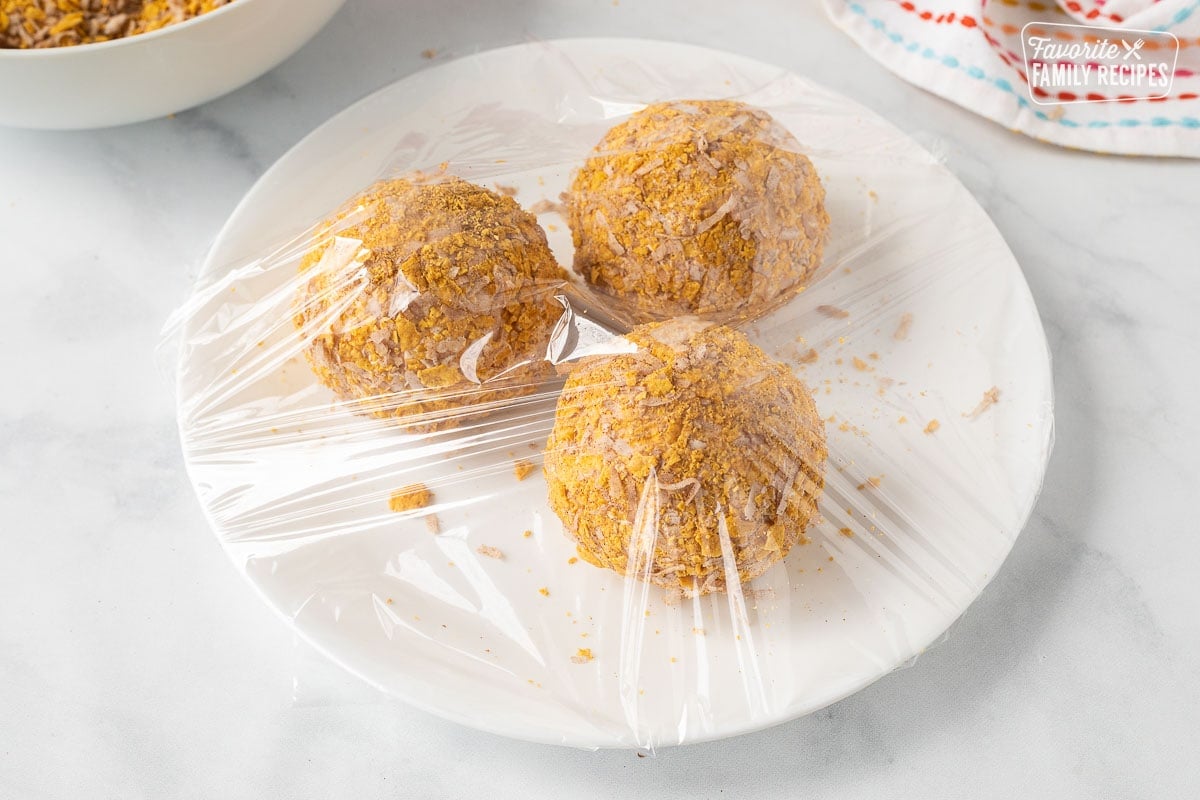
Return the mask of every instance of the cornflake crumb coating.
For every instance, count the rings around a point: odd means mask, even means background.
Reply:
[[[808,388],[781,364],[773,361],[741,333],[722,326],[705,327],[694,318],[638,326],[627,337],[640,347],[636,353],[585,359],[568,379],[558,406],[545,464],[550,503],[585,560],[692,596],[726,590],[728,579],[723,561],[723,542],[737,565],[736,581],[745,582],[759,576],[805,538],[804,530],[815,514],[827,455],[823,425]]]
[[[379,182],[349,202],[317,231],[318,244],[302,259],[301,272],[312,276],[302,285],[294,324],[312,338],[305,353],[316,376],[342,400],[359,401],[355,410],[381,417],[398,417],[419,430],[451,428],[463,421],[465,410],[532,393],[553,370],[545,356],[550,335],[563,310],[555,298],[565,277],[534,217],[508,198],[457,178],[414,176]],[[353,239],[362,242],[355,255]]]
[[[575,247],[574,269],[599,291],[619,298],[640,322],[681,315],[723,312],[748,313],[762,305],[801,290],[820,262],[829,221],[824,205],[825,193],[816,170],[791,133],[764,111],[735,101],[689,100],[650,105],[608,131],[591,156],[575,174],[568,195],[568,216]]]
[[[61,47],[103,42],[148,32],[191,19],[227,5],[231,0],[0,0],[0,49],[13,48],[19,49]]]

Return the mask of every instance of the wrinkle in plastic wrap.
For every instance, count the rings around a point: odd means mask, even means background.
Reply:
[[[1042,330],[1018,267],[988,219],[950,173],[886,122],[807,81],[746,59],[685,46],[613,40],[578,40],[495,50],[419,74],[354,107],[287,155],[236,213],[189,300],[169,324],[168,341],[179,348],[179,427],[191,477],[221,544],[267,600],[319,649],[383,690],[455,720],[513,736],[583,746],[656,746],[715,738],[761,727],[825,706],[912,658],[944,631],[987,583],[1019,532],[1037,494],[1051,440],[1050,369]],[[626,505],[624,576],[583,558],[548,501],[547,460],[561,466],[565,450],[544,451],[557,415],[593,414],[597,430],[614,417],[598,394],[562,392],[582,366],[648,357],[626,311],[570,273],[573,247],[560,196],[606,131],[650,102],[729,97],[765,110],[790,131],[821,177],[830,221],[821,266],[800,290],[746,314],[678,324],[734,328],[811,392],[827,459],[796,455],[796,427],[742,415],[740,425],[758,430],[701,481],[657,463]],[[360,207],[343,205],[375,182],[417,173],[436,183],[456,175],[533,210],[564,273],[520,278],[510,293],[428,297],[407,278],[372,301],[372,254]],[[401,369],[373,394],[371,368],[339,397],[313,373],[330,359],[312,352],[323,331],[354,331],[367,315],[403,315],[413,302],[453,318],[459,309],[494,320],[443,346],[417,341],[428,375],[451,376],[441,392]],[[670,580],[675,568],[656,563],[669,536],[666,508],[692,509],[705,533],[704,585]],[[737,526],[774,525],[760,542],[795,541],[740,580]],[[508,319],[533,302],[548,309],[532,339],[505,351],[512,362],[480,367],[518,327]],[[703,504],[720,486],[760,474],[753,500],[730,489],[745,510]],[[686,380],[717,388],[735,412],[745,390],[721,389],[728,372],[700,368]],[[610,534],[614,506],[577,508]],[[786,504],[809,494],[820,499],[810,520]],[[460,233],[435,226],[422,234],[421,247]],[[631,416],[653,428],[661,410],[648,406]],[[641,441],[637,455],[655,460],[654,442]],[[600,461],[635,457],[617,448]],[[415,417],[404,410],[433,397]]]

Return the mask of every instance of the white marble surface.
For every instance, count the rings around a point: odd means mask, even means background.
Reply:
[[[1193,505],[1200,476],[1200,430],[1193,409],[1199,391],[1199,163],[1102,157],[1060,150],[1010,133],[898,81],[831,28],[815,5],[763,1],[753,16],[732,17],[729,2],[404,2],[350,0],[344,12],[301,53],[250,87],[177,118],[109,131],[53,134],[0,130],[0,299],[0,543],[0,798],[553,797],[802,797],[1142,798],[1195,797],[1200,787],[1196,753],[1200,698],[1200,544]],[[743,52],[804,72],[873,108],[941,154],[993,217],[1026,270],[1056,357],[1058,439],[1043,497],[1007,564],[979,601],[919,663],[820,713],[758,734],[638,758],[627,752],[590,753],[505,741],[376,698],[307,654],[234,571],[210,536],[183,473],[175,435],[170,382],[154,355],[161,323],[185,294],[204,249],[240,196],[273,160],[314,126],[361,95],[426,65],[420,51],[435,47],[442,58],[527,39],[584,35],[668,37]]]

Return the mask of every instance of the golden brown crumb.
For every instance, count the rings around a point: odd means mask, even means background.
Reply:
[[[417,483],[402,488],[393,492],[389,499],[389,508],[394,512],[403,512],[425,507],[432,501],[433,495],[423,483]]]
[[[389,597],[385,599],[386,604],[391,605],[393,602],[393,598]]]
[[[997,403],[999,399],[1000,391],[995,385],[986,391],[985,391],[981,400],[971,412],[965,413],[962,415],[969,419],[975,419],[993,405]]]
[[[902,341],[907,339],[910,331],[913,320],[913,315],[907,312],[901,315],[898,325],[893,335],[894,340]]]
[[[846,537],[853,537],[853,531],[848,527],[843,527],[838,530],[840,534]]]
[[[572,565],[578,562],[578,558],[574,556],[573,556],[569,558],[568,557],[567,563]]]
[[[801,354],[797,360],[801,364],[808,364],[815,363],[820,358],[818,353],[814,348],[809,348],[805,353]]]
[[[538,593],[544,597],[548,597],[550,593],[548,587],[542,587],[538,589]]]
[[[938,420],[933,419],[925,426],[924,431],[925,434],[933,434],[940,428],[940,424]]]
[[[902,415],[897,420],[898,424],[904,424],[908,421],[906,416]]]
[[[825,304],[817,306],[817,311],[823,315],[832,318],[844,319],[850,317],[850,312],[832,305],[823,305]]]
[[[852,363],[855,368],[860,371],[868,371],[872,369],[864,360],[856,356],[852,358]]]
[[[531,461],[521,459],[514,462],[514,472],[518,481],[522,481],[535,470],[535,466]]]
[[[477,547],[475,552],[487,557],[499,560],[503,560],[505,557],[504,553],[498,548],[485,544]]]
[[[525,530],[522,534],[524,538],[528,538],[532,536],[532,531],[530,530]]]
[[[570,659],[572,663],[581,664],[587,663],[595,659],[591,649],[587,648],[579,648],[574,655]]]
[[[564,213],[565,209],[564,205],[545,198],[544,198],[528,206],[528,211],[536,215],[547,213]]]
[[[493,184],[496,191],[500,194],[507,197],[515,197],[519,191],[517,187],[510,185],[503,184],[496,182]]]
[[[420,54],[423,59],[431,60],[437,56],[437,51],[433,48],[427,48],[429,49],[422,50]]]

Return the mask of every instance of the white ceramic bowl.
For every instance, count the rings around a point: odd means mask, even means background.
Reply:
[[[33,50],[0,49],[0,126],[46,129],[79,129],[112,126],[146,120],[189,108],[227,93],[255,79],[297,51],[331,18],[345,0],[238,0],[197,18],[144,34],[96,44]]]

